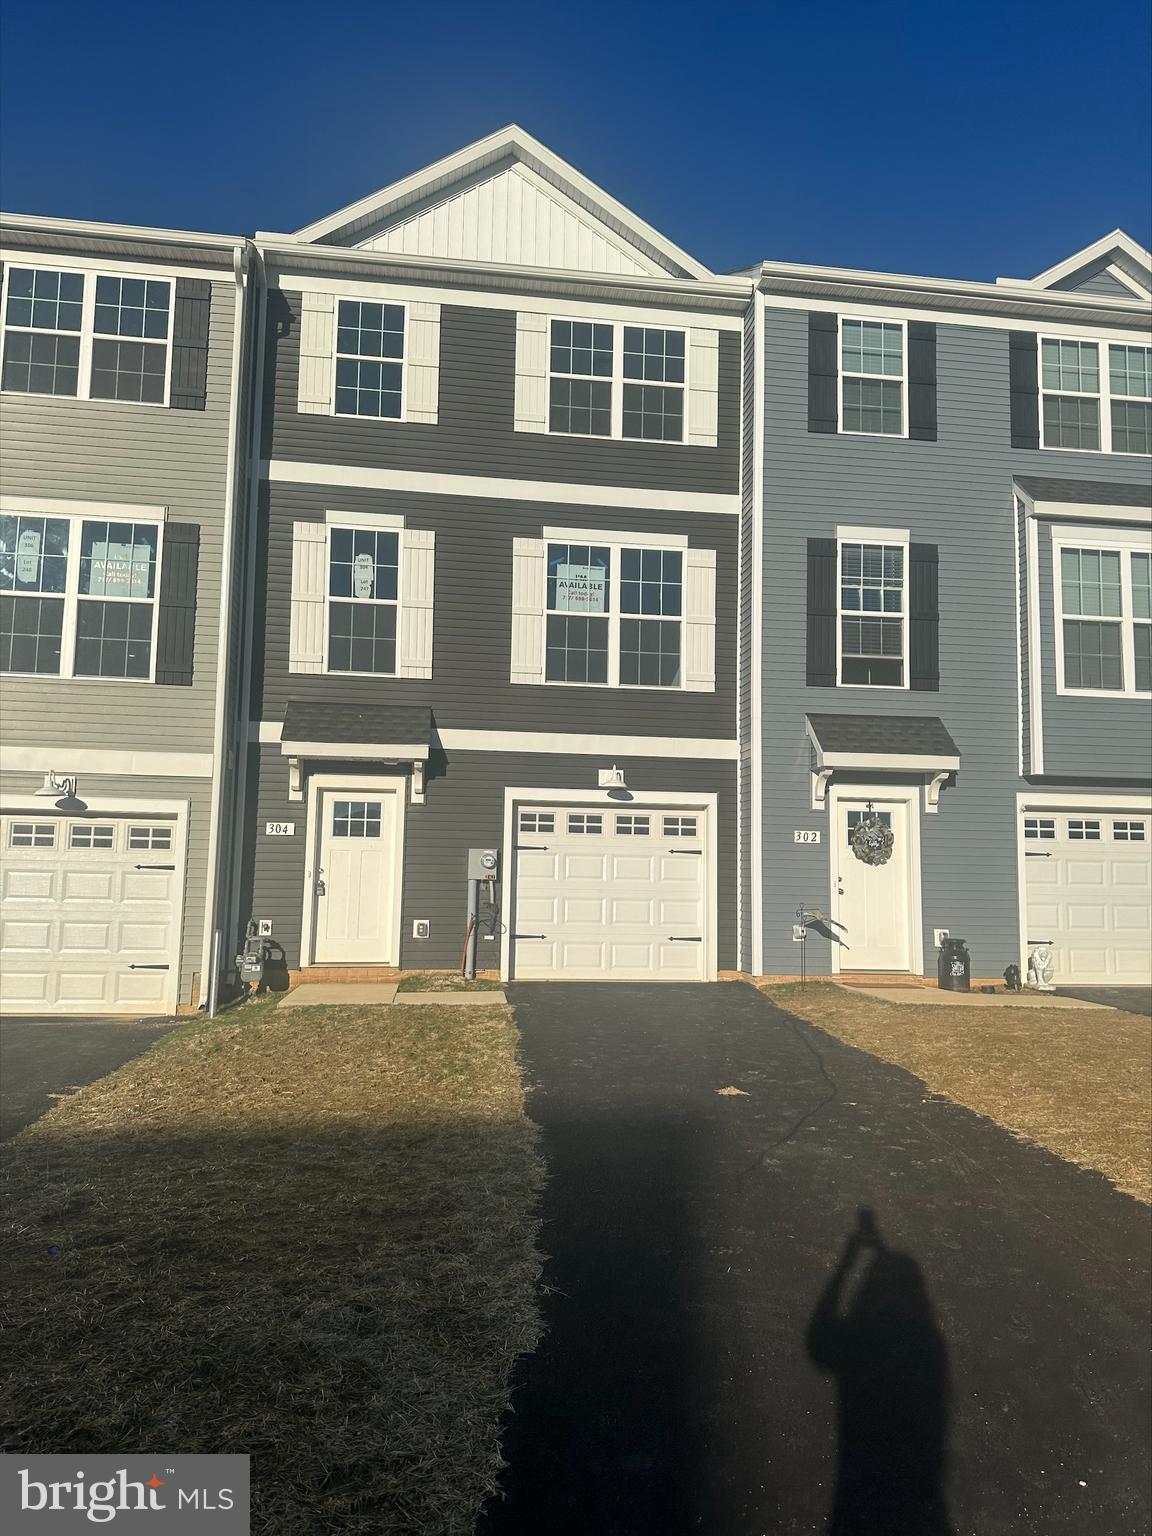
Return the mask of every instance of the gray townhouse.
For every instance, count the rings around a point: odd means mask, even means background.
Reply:
[[[290,972],[311,976],[459,965],[467,931],[468,874],[481,877],[476,962],[507,977],[702,980],[739,967],[737,655],[743,333],[754,283],[746,276],[717,277],[521,129],[512,126],[292,234],[256,234],[261,354],[256,544],[252,570],[251,740],[241,884],[246,915],[269,928]]]
[[[1149,505],[1152,426],[1149,254],[1119,231],[1034,278],[979,283],[766,262],[758,268],[747,358],[753,381],[746,484],[741,711],[745,950],[754,973],[796,974],[801,941],[808,974],[935,974],[942,934],[967,939],[976,977],[997,978],[1043,943],[1052,947],[1056,983],[1136,983],[1152,979],[1150,926],[1152,691]]]
[[[219,880],[224,830],[230,825],[240,616],[233,605],[240,502],[248,459],[244,416],[246,241],[230,237],[5,214],[0,222],[0,711],[0,998],[8,1012],[51,1015],[171,1013],[205,1003],[218,973],[225,919]]]

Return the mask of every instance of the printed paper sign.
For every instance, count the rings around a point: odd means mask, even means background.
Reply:
[[[360,553],[354,556],[352,567],[352,580],[353,596],[357,598],[371,598],[374,592],[375,574],[375,561],[369,553]]]
[[[25,528],[18,536],[16,546],[16,578],[19,583],[27,585],[34,585],[38,584],[41,543],[41,531],[34,528]]]
[[[147,544],[132,545],[112,542],[96,542],[92,547],[87,595],[119,597],[147,597],[149,593],[149,582],[152,552]]]
[[[600,613],[606,612],[606,570],[599,566],[560,564],[556,570],[556,610],[569,612]]]

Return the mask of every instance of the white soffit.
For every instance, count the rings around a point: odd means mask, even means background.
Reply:
[[[713,274],[524,130],[513,124],[295,233],[297,241],[344,245],[390,253],[502,262],[580,271],[709,279]]]

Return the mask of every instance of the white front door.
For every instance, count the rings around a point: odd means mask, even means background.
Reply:
[[[668,810],[636,803],[621,807],[558,806],[522,808],[516,813],[513,972],[514,977],[600,980],[703,981],[711,975],[707,819],[703,811]]]
[[[397,963],[395,914],[398,893],[395,887],[397,794],[343,788],[319,790],[316,804],[317,848],[313,876],[313,963],[393,964]]]
[[[909,832],[909,807],[906,801],[882,802],[874,796],[870,802],[894,837],[891,857],[883,864],[870,865],[857,858],[850,843],[851,832],[868,812],[869,799],[838,798],[835,804],[837,848],[835,893],[839,970],[853,971],[903,972],[912,970],[912,916]]]

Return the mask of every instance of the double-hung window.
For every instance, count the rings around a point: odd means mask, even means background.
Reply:
[[[839,680],[842,685],[904,687],[907,682],[907,622],[906,591],[907,546],[901,543],[839,541],[840,645]]]
[[[1105,695],[1142,695],[1152,692],[1152,552],[1125,540],[1089,540],[1071,535],[1054,541],[1057,597],[1056,612],[1060,691]]]
[[[400,534],[397,530],[332,526],[329,530],[328,561],[327,672],[394,675],[397,670],[397,655]]]
[[[11,267],[5,274],[3,313],[4,339],[0,380],[5,391],[165,406],[168,401],[172,343],[173,282],[164,279]]]
[[[683,550],[549,542],[547,546],[546,647],[545,682],[668,688],[682,687],[682,633],[684,558]]]
[[[405,306],[394,304],[342,300],[338,302],[335,368],[335,415],[399,420],[403,413],[403,386],[405,343]]]
[[[615,323],[554,319],[550,322],[548,424],[551,433],[665,442],[683,442],[687,372],[687,339],[685,331]]]
[[[904,323],[841,318],[840,323],[840,413],[841,431],[848,433],[901,436],[905,434],[906,352]]]
[[[150,680],[154,669],[160,527],[159,523],[20,514],[0,516],[0,672],[77,677]]]
[[[1152,348],[1072,339],[1044,337],[1040,342],[1042,446],[1046,448],[1138,454],[1152,453]]]

